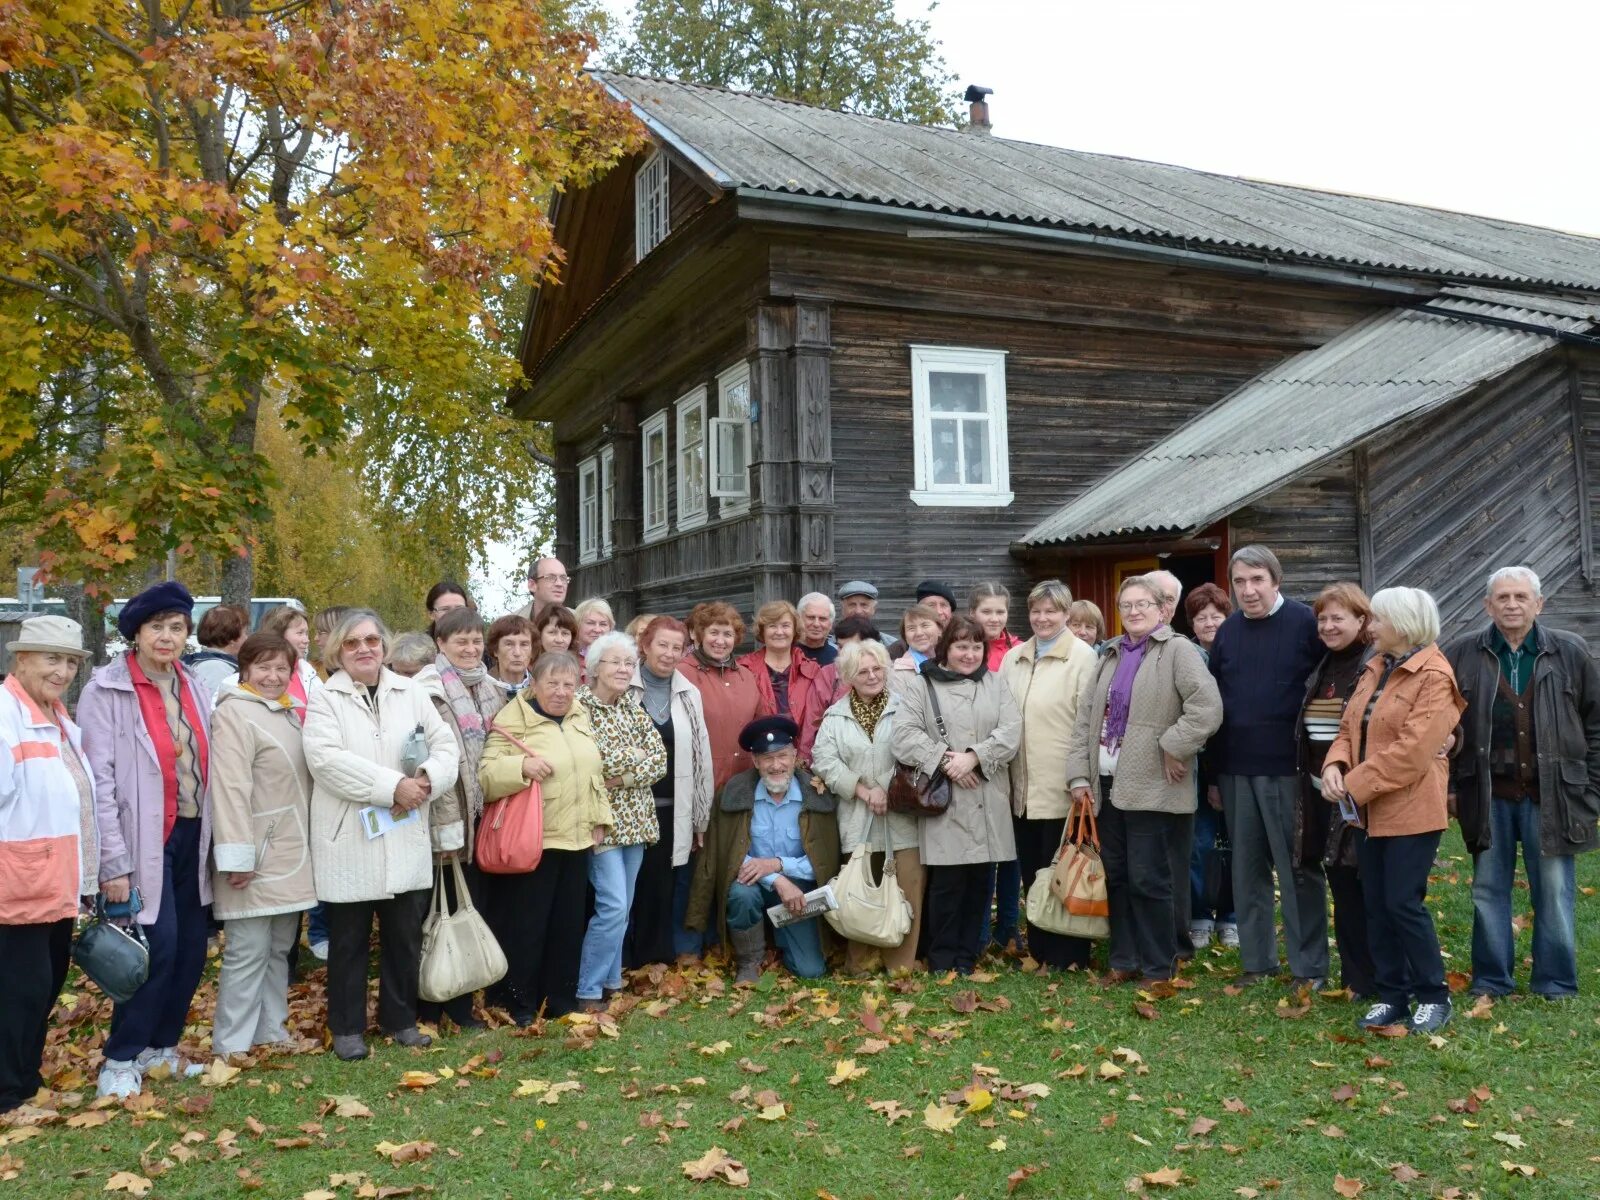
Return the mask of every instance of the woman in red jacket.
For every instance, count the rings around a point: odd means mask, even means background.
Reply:
[[[766,710],[771,714],[789,716],[799,726],[800,734],[797,746],[801,762],[808,763],[822,715],[837,697],[837,673],[833,666],[821,667],[794,647],[799,621],[797,610],[788,601],[778,600],[763,605],[756,614],[757,641],[762,645],[739,660],[755,675]]]

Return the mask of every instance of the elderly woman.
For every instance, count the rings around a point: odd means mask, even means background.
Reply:
[[[1395,586],[1374,594],[1368,626],[1377,655],[1367,663],[1344,707],[1337,736],[1327,754],[1321,777],[1323,797],[1351,814],[1367,833],[1359,848],[1359,864],[1378,999],[1360,1020],[1362,1028],[1407,1025],[1412,1032],[1430,1034],[1450,1020],[1452,1008],[1433,919],[1426,905],[1428,878],[1446,824],[1448,765],[1438,751],[1448,740],[1466,706],[1448,661],[1437,645],[1439,614],[1433,598],[1423,590]]]
[[[999,673],[1011,690],[1022,716],[1021,745],[1011,768],[1011,800],[1020,879],[1030,885],[1039,870],[1053,863],[1072,804],[1067,787],[1066,761],[1083,688],[1097,666],[1094,651],[1067,631],[1067,615],[1073,599],[1068,588],[1058,580],[1046,580],[1033,588],[1027,600],[1032,637],[1007,652]],[[1041,965],[1058,969],[1089,966],[1092,944],[1087,940],[1030,928],[1027,935],[1028,953]]]
[[[415,683],[426,692],[437,713],[454,735],[461,765],[454,787],[435,802],[431,811],[437,853],[459,855],[470,895],[475,905],[484,904],[483,880],[473,861],[474,835],[485,805],[477,775],[490,722],[505,705],[505,693],[484,664],[485,637],[482,617],[476,608],[455,607],[432,622],[438,657],[415,675]],[[435,1024],[445,1014],[460,1028],[481,1028],[484,1023],[473,1014],[473,995],[467,994],[441,1004],[425,1001],[419,1003],[419,1018]],[[458,902],[452,870],[442,875],[452,909]],[[459,832],[459,840],[451,835],[450,844],[441,839],[450,831]]]
[[[380,926],[380,973],[379,1026],[399,1045],[424,1048],[432,1041],[416,1029],[421,934],[433,876],[428,806],[455,788],[460,758],[455,736],[440,718],[422,686],[384,667],[391,635],[374,611],[355,607],[331,634],[333,675],[311,696],[303,744],[313,783],[311,810],[314,878],[328,928],[327,1019],[335,1054],[346,1061],[366,1058],[368,954],[374,917]],[[462,831],[442,831],[443,843],[461,845]],[[414,732],[421,730],[426,749],[415,746]]]
[[[212,753],[211,773],[215,870],[213,878],[214,916],[225,923],[226,934],[213,1023],[212,1050],[219,1057],[248,1052],[255,1045],[286,1043],[291,952],[299,933],[300,913],[313,907],[316,898],[309,838],[311,780],[304,754],[298,702],[287,692],[299,656],[283,636],[262,631],[246,639],[239,652],[240,683],[225,685],[211,717]]]
[[[630,696],[641,705],[665,747],[667,771],[651,787],[662,837],[646,849],[637,877],[628,934],[624,947],[624,965],[633,968],[652,962],[670,963],[678,956],[699,954],[704,939],[683,926],[692,876],[691,854],[702,845],[714,795],[713,751],[699,688],[677,671],[688,643],[688,629],[673,617],[656,616],[641,632],[639,665],[630,687]]]
[[[761,647],[740,659],[754,675],[760,692],[762,711],[790,717],[800,729],[796,749],[802,763],[809,763],[812,746],[822,714],[835,698],[837,674],[833,667],[822,667],[795,648],[795,639],[799,621],[797,611],[788,601],[779,600],[763,605],[756,613],[756,635]]]
[[[1225,845],[1227,835],[1218,795],[1213,802],[1205,754],[1197,762],[1197,792],[1201,802],[1197,804],[1194,832],[1189,859],[1190,917],[1187,935],[1195,951],[1209,946],[1214,933],[1222,945],[1235,948],[1239,945],[1238,929],[1231,901],[1231,872],[1217,860],[1219,845]],[[1205,582],[1193,589],[1184,600],[1185,611],[1196,645],[1207,658],[1218,629],[1234,607],[1226,592],[1215,583]]]
[[[578,639],[579,627],[573,611],[561,605],[552,605],[543,609],[536,618],[532,618],[533,634],[533,651],[530,671],[541,655],[548,652],[572,654],[576,662],[578,652],[575,645]]]
[[[1366,835],[1360,827],[1344,821],[1337,808],[1323,802],[1320,778],[1328,751],[1336,737],[1345,706],[1373,652],[1370,633],[1371,603],[1363,590],[1355,583],[1336,583],[1325,587],[1313,603],[1319,637],[1328,651],[1309,678],[1297,728],[1298,755],[1302,768],[1302,794],[1296,816],[1294,849],[1297,862],[1321,861],[1325,866],[1334,909],[1335,937],[1340,959],[1341,983],[1358,999],[1376,999],[1375,972],[1368,939],[1364,899],[1358,870],[1360,846]]]
[[[953,785],[951,802],[945,813],[919,821],[919,856],[927,877],[926,909],[929,969],[970,974],[982,952],[995,866],[1016,858],[1010,796],[1010,765],[1020,745],[1023,722],[1010,688],[986,666],[987,640],[983,627],[970,616],[956,616],[944,627],[935,658],[922,666],[920,683],[905,686],[891,735],[895,759],[930,774],[941,770]]]
[[[0,947],[0,960],[5,964],[6,986],[0,993],[0,1115],[30,1101],[38,1089],[49,1015],[67,975],[73,922],[82,898],[95,895],[100,864],[92,773],[78,729],[61,700],[86,657],[79,623],[58,616],[35,616],[22,621],[17,639],[6,645],[13,656],[11,670],[0,690]]]
[[[1102,613],[1098,606],[1091,601],[1079,598],[1069,606],[1067,628],[1079,640],[1088,645],[1098,653],[1106,635],[1106,624]]]
[[[130,1000],[115,1007],[99,1082],[100,1094],[123,1096],[139,1092],[144,1074],[159,1063],[175,1074],[184,1070],[176,1048],[205,962],[207,935],[206,906],[211,903],[209,860],[211,844],[209,717],[212,697],[180,662],[191,627],[193,599],[181,583],[165,581],[132,598],[116,618],[130,649],[93,673],[77,709],[86,753],[93,769],[100,848],[99,881],[108,902],[123,903],[137,886],[143,905],[137,917],[150,943],[149,979]]]
[[[414,678],[425,668],[434,662],[438,654],[436,643],[428,634],[410,630],[397,636],[389,648],[385,665],[394,673],[408,679]]]
[[[767,910],[780,903],[795,915],[803,911],[805,893],[838,873],[839,845],[834,796],[825,788],[818,788],[797,757],[798,724],[786,716],[756,718],[739,732],[740,745],[754,759],[754,768],[734,776],[720,792],[708,829],[705,848],[696,863],[687,919],[690,929],[718,930],[736,963],[735,984],[758,983],[766,951]],[[826,970],[819,923],[815,918],[793,922],[773,931],[786,968],[801,978],[819,978]]]
[[[918,602],[906,609],[901,620],[900,635],[903,652],[892,662],[891,686],[898,690],[913,679],[921,666],[935,654],[943,627],[937,611],[932,607]]]
[[[745,637],[745,625],[737,610],[721,601],[698,604],[691,612],[688,624],[693,649],[678,665],[678,672],[699,690],[711,742],[714,795],[719,792],[731,777],[751,768],[750,756],[739,746],[739,733],[752,719],[772,713],[753,669],[733,653]]]
[[[526,1028],[541,1016],[557,1018],[576,1008],[577,977],[584,931],[589,857],[613,823],[603,763],[586,707],[575,702],[579,672],[577,660],[564,651],[548,651],[534,662],[532,684],[497,714],[484,748],[478,774],[486,805],[485,819],[492,819],[492,805],[539,783],[544,833],[538,868],[522,874],[495,875],[489,882],[489,919],[509,961],[506,982],[512,1019]]]
[[[1077,802],[1097,809],[1110,904],[1110,982],[1170,980],[1179,954],[1176,892],[1181,880],[1173,872],[1174,846],[1189,847],[1197,796],[1193,772],[1195,756],[1222,722],[1221,698],[1200,651],[1161,620],[1162,590],[1143,575],[1124,579],[1117,597],[1124,635],[1108,644],[1080,704],[1065,770]]]
[[[813,770],[836,797],[841,857],[847,857],[864,844],[872,855],[874,878],[882,871],[885,850],[893,855],[897,883],[912,906],[913,924],[902,945],[882,952],[883,967],[891,971],[913,969],[920,935],[924,878],[919,852],[919,819],[913,814],[887,812],[887,792],[896,768],[892,738],[898,702],[889,687],[890,666],[888,653],[879,642],[867,641],[843,649],[836,663],[848,693],[825,711],[813,750]],[[877,949],[848,941],[846,949],[846,969],[854,973],[867,969]]]
[[[571,649],[586,665],[588,649],[598,638],[615,630],[615,617],[607,601],[601,598],[592,598],[581,601],[573,612],[577,627],[577,637]]]
[[[595,908],[581,947],[577,994],[580,1007],[591,1011],[603,1008],[605,995],[622,989],[623,948],[638,872],[647,848],[661,837],[652,785],[666,777],[668,765],[666,748],[652,721],[629,691],[638,666],[637,647],[625,633],[606,633],[590,644],[586,664],[589,683],[578,690],[578,702],[587,710],[605,773],[612,817],[607,834],[590,855],[587,874],[595,895]]]
[[[488,680],[500,689],[503,704],[527,686],[530,681],[529,669],[534,655],[534,635],[532,623],[526,618],[513,614],[497,618],[489,627],[485,639],[485,656],[489,667]]]

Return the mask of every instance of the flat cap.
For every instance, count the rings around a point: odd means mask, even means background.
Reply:
[[[878,597],[878,589],[872,584],[863,580],[853,580],[846,583],[839,588],[837,594],[838,598],[843,599],[851,596],[862,595],[874,599]]]

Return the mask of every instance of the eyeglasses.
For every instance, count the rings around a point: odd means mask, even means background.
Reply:
[[[362,648],[371,649],[382,648],[382,638],[377,635],[368,635],[364,637],[350,637],[343,640],[341,645],[344,650],[353,650]]]
[[[602,659],[597,665],[601,667],[623,667],[631,669],[636,665],[636,660],[629,658],[623,658],[621,659]]]
[[[1118,607],[1119,611],[1126,613],[1142,612],[1159,608],[1158,602],[1145,599],[1126,602],[1119,602]]]
[[[562,583],[566,583],[570,582],[570,576],[566,574],[560,574],[558,575],[550,574],[535,576],[536,581],[545,581]]]

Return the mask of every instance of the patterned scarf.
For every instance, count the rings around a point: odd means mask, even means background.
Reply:
[[[474,819],[482,814],[485,799],[477,777],[490,720],[505,706],[500,687],[482,667],[473,672],[461,672],[442,654],[435,660],[445,698],[451,710],[464,751],[458,779],[465,792]]]
[[[178,808],[177,750],[167,716],[166,705],[157,686],[151,682],[139,665],[133,651],[127,651],[126,661],[146,730],[155,749],[163,780],[163,842],[170,835],[176,821]],[[174,663],[173,668],[179,675],[179,693],[182,716],[194,734],[202,794],[208,778],[209,748],[205,725],[197,709],[186,674],[180,665]],[[195,797],[198,804],[203,797]]]
[[[876,728],[888,704],[889,692],[886,687],[876,695],[871,697],[863,697],[853,689],[849,692],[849,704],[852,715],[864,731],[869,741],[874,737]]]

